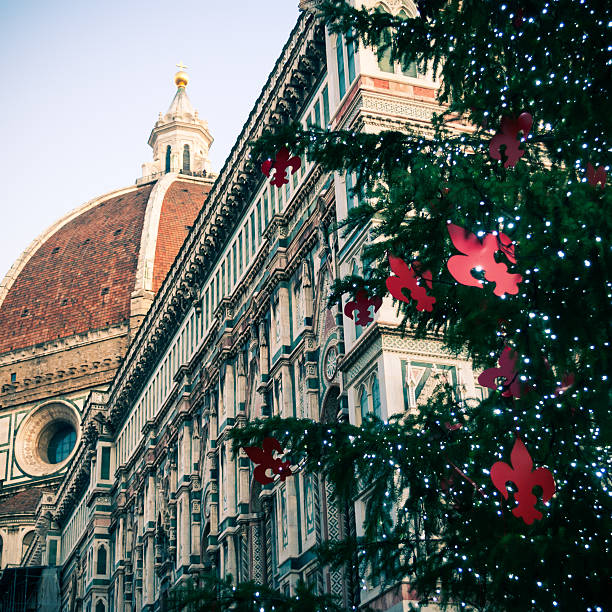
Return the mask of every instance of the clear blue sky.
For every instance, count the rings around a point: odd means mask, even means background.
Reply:
[[[147,140],[159,111],[166,112],[176,89],[172,79],[179,61],[187,65],[190,81],[186,91],[201,117],[207,119],[215,141],[210,152],[214,170],[220,170],[297,19],[298,0],[241,0],[218,2],[211,0],[184,0],[180,2],[131,0],[71,0],[6,0],[0,3],[0,174],[0,279],[4,276],[20,253],[45,229],[65,213],[92,198],[131,184],[141,175],[141,164],[153,158]]]

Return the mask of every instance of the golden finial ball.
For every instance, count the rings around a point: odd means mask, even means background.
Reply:
[[[184,87],[188,84],[189,80],[187,73],[181,70],[181,71],[177,72],[174,77],[174,81],[177,87]]]

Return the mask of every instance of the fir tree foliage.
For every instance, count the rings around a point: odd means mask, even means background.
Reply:
[[[172,591],[169,598],[168,609],[174,612],[222,612],[229,610],[236,612],[342,612],[343,608],[338,603],[335,597],[328,595],[317,596],[302,582],[297,583],[295,596],[288,596],[266,586],[250,581],[236,584],[231,575],[219,578],[213,574],[206,574],[196,585],[193,581]]]
[[[587,182],[587,163],[610,170],[611,4],[601,1],[422,0],[417,14],[407,19],[379,11],[354,8],[342,0],[324,2],[321,11],[328,27],[380,52],[389,47],[394,60],[432,71],[441,84],[437,100],[443,105],[430,130],[411,125],[378,134],[306,129],[295,123],[268,133],[253,148],[254,159],[262,159],[281,145],[322,165],[328,171],[356,171],[356,190],[366,192],[366,202],[352,211],[338,230],[347,233],[370,230],[374,238],[366,252],[372,263],[363,279],[351,277],[337,284],[330,304],[364,286],[374,294],[385,295],[389,253],[433,272],[434,311],[417,312],[413,303],[398,303],[406,334],[439,338],[450,353],[471,358],[476,372],[494,365],[506,345],[516,352],[523,391],[520,399],[502,396],[500,388],[485,399],[466,397],[464,390],[442,386],[417,413],[392,405],[385,421],[369,419],[360,426],[273,418],[233,431],[235,450],[275,434],[304,472],[315,473],[334,482],[339,502],[365,501],[364,536],[325,546],[320,559],[347,567],[356,559],[363,583],[378,577],[385,585],[406,579],[422,601],[471,610],[606,610],[611,524],[611,325],[612,319],[611,188]],[[459,285],[447,270],[446,261],[458,252],[449,240],[449,222],[480,236],[502,231],[516,243],[516,265],[497,252],[496,258],[522,277],[517,295],[496,296],[489,281],[480,288]],[[537,503],[543,518],[528,525],[513,515],[514,497],[505,500],[492,484],[488,471],[496,461],[508,462],[516,436],[524,442],[536,467],[547,466],[555,476],[556,492],[549,504]],[[517,165],[507,168],[489,156],[489,143],[504,116],[515,117],[529,111],[534,121]],[[574,382],[568,389],[560,390],[570,374]]]

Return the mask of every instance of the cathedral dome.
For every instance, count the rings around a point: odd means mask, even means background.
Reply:
[[[133,293],[141,290],[155,293],[159,288],[203,203],[212,181],[168,174],[156,182],[116,191],[92,200],[64,217],[38,238],[19,258],[0,287],[0,354],[70,336],[129,322]]]
[[[81,334],[128,324],[132,333],[142,319],[161,285],[205,200],[214,180],[208,158],[208,150],[213,140],[206,122],[200,119],[185,90],[188,80],[183,64],[175,77],[177,91],[166,114],[157,121],[149,139],[153,152],[153,162],[143,163],[143,177],[133,186],[105,194],[86,203],[66,215],[35,240],[16,262],[0,285],[0,368],[2,364],[2,355]]]

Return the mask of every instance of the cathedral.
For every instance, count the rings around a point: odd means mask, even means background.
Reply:
[[[307,159],[282,188],[275,187],[251,159],[250,146],[267,127],[292,121],[329,130],[426,129],[437,107],[435,75],[392,62],[390,58],[328,32],[315,13],[317,1],[300,1],[301,13],[224,165],[216,174],[209,161],[212,133],[187,96],[188,76],[182,69],[175,76],[176,93],[166,113],[158,116],[148,140],[154,154],[134,184],[88,201],[60,219],[25,249],[0,286],[0,610],[60,610],[64,612],[150,612],[166,609],[170,589],[205,572],[259,582],[292,594],[299,579],[342,598],[348,610],[367,604],[379,610],[407,611],[414,594],[407,583],[390,588],[318,564],[313,549],[320,543],[360,532],[365,504],[339,509],[324,478],[302,474],[264,487],[253,479],[253,463],[244,455],[233,458],[228,433],[251,419],[275,415],[357,423],[370,412],[383,417],[416,409],[441,379],[470,396],[481,394],[468,361],[449,354],[433,339],[415,339],[400,331],[396,305],[388,296],[370,324],[363,328],[326,302],[334,279],[364,271],[363,247],[372,236],[368,228],[343,235],[329,229],[360,201],[351,174],[326,173]],[[411,16],[416,10],[411,0],[366,1],[361,4]]]

